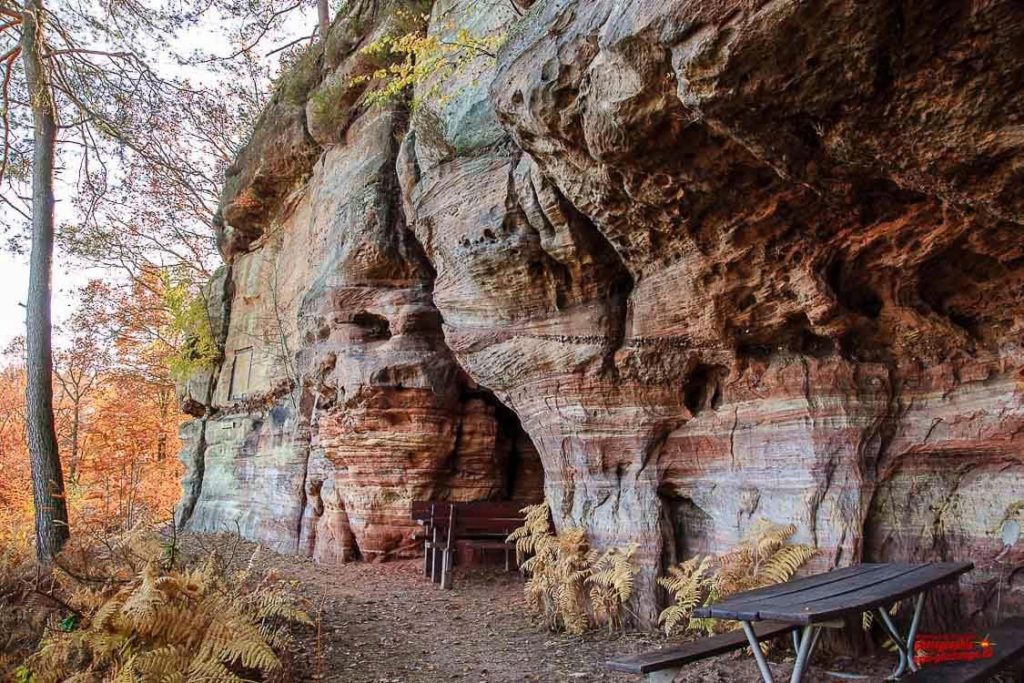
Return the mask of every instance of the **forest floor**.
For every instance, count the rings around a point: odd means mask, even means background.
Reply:
[[[526,616],[522,594],[523,582],[517,573],[505,573],[498,567],[456,571],[453,590],[442,591],[422,575],[422,559],[379,564],[357,563],[328,568],[304,559],[261,551],[259,564],[294,582],[311,604],[313,617],[320,613],[320,644],[318,648],[315,629],[305,628],[296,632],[295,650],[289,658],[289,680],[358,683],[420,683],[450,681],[481,683],[605,681],[638,682],[639,677],[607,671],[604,660],[657,648],[668,641],[656,634],[611,635],[600,633],[575,637],[553,634]],[[739,683],[759,680],[753,659],[747,654],[726,655],[687,667],[676,681]],[[873,675],[868,680],[883,680],[893,664],[894,657],[871,659],[831,659],[815,662],[837,671],[850,666]],[[792,654],[782,651],[772,663],[777,678],[788,679],[792,666]],[[839,680],[821,673],[819,669],[804,679],[814,682]]]

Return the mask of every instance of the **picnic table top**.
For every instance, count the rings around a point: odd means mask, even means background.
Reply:
[[[748,621],[771,620],[800,624],[817,623],[891,604],[942,583],[950,581],[974,568],[971,562],[933,562],[919,564],[897,563],[865,563],[798,579],[734,595],[721,602],[694,610],[694,616]]]

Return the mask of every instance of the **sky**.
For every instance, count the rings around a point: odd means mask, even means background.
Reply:
[[[13,254],[0,249],[0,352],[18,335],[25,334],[25,301],[28,282],[28,254]],[[67,318],[75,308],[74,292],[93,278],[108,276],[103,270],[88,267],[83,263],[74,261],[60,252],[59,247],[54,254],[52,316],[55,324]],[[217,41],[217,36],[224,31],[217,17],[200,24],[178,38],[175,47],[183,54]],[[271,37],[274,42],[268,42],[267,51],[275,45],[285,44],[294,37],[306,34],[315,23],[315,10],[305,7],[300,11],[291,13],[280,31]],[[187,68],[187,75],[194,80],[203,76],[195,67],[178,67],[169,59],[160,66],[167,68],[171,74],[182,75]],[[67,186],[62,187],[58,179],[56,221],[58,226],[66,216],[61,211],[61,195],[67,196],[73,190]],[[230,52],[230,45],[225,44],[225,49]],[[61,339],[57,335],[54,340],[59,343]]]
[[[0,251],[0,350],[8,345],[13,338],[24,333],[25,325],[25,309],[23,305],[25,300],[28,282],[28,255],[14,255]],[[53,300],[53,317],[56,322],[67,317],[74,307],[74,300],[71,295],[74,290],[87,282],[90,276],[98,273],[80,268],[70,268],[68,260],[57,254],[55,258],[53,278],[54,293]]]

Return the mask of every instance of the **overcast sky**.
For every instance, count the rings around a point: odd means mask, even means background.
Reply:
[[[4,252],[0,252],[0,350],[16,336],[24,333],[25,319],[25,310],[23,306],[27,290],[28,278],[27,256],[17,256]],[[73,301],[69,293],[88,280],[89,276],[81,267],[69,269],[65,260],[59,257],[55,258],[54,271],[54,288],[53,313],[55,322],[65,319],[73,307]]]
[[[0,250],[0,351],[16,336],[25,333],[25,309],[23,305],[26,297],[28,280],[28,254],[16,255]],[[104,277],[104,272],[68,258],[58,250],[54,256],[53,281],[53,322],[60,323],[73,311],[75,304],[73,293],[91,278]],[[263,52],[269,52],[274,46],[287,43],[296,37],[308,34],[315,23],[315,9],[305,8],[301,11],[290,14],[283,30],[268,43]],[[180,52],[185,55],[196,48],[208,46],[224,33],[215,18],[195,27],[176,41]],[[61,196],[69,191],[67,187],[61,188],[58,181],[57,192],[57,225],[63,221]],[[191,66],[187,68],[189,78],[202,80],[203,74],[196,72],[199,67]],[[169,68],[170,73],[184,73],[169,60],[162,65]],[[230,51],[230,45],[224,40],[224,52]]]

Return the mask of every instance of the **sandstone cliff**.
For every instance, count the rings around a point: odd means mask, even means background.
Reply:
[[[443,84],[423,84],[419,109],[368,107],[351,77],[374,69],[359,47],[394,28],[395,11],[421,2],[352,0],[325,41],[287,75],[227,180],[218,225],[227,270],[211,287],[224,340],[224,360],[210,378],[194,378],[184,389],[183,403],[197,418],[184,429],[188,474],[179,520],[197,529],[226,528],[325,561],[409,553],[408,505],[414,499],[538,498],[542,486],[559,526],[582,525],[600,545],[640,541],[644,568],[642,618],[655,614],[653,577],[668,561],[732,546],[756,517],[798,524],[800,539],[820,546],[819,569],[864,560],[972,559],[968,615],[992,608],[1002,575],[1002,604],[1020,600],[1024,550],[1014,550],[997,566],[998,527],[1011,504],[1024,499],[1024,240],[1024,8],[1012,0],[633,1],[591,0],[435,0],[429,31],[508,35],[496,60],[483,54]]]

